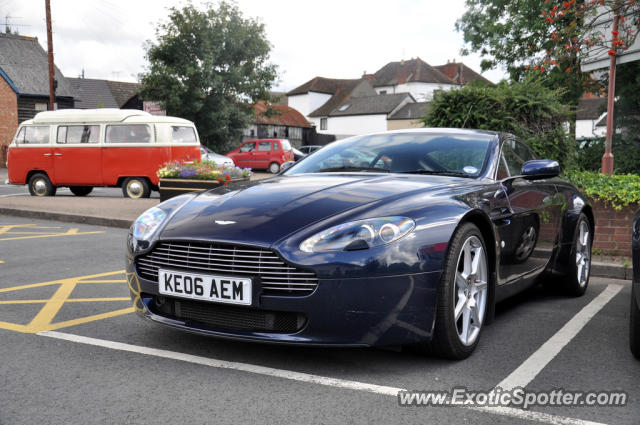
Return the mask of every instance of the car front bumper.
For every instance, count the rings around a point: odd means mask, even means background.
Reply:
[[[181,318],[158,307],[158,300],[168,300],[159,297],[158,282],[143,279],[136,274],[134,263],[130,257],[127,261],[127,273],[130,291],[136,312],[141,316],[156,323],[192,332],[223,338],[275,343],[311,345],[354,346],[396,345],[425,342],[431,338],[435,314],[437,288],[442,272],[433,272],[369,278],[320,279],[314,292],[306,296],[287,296],[259,295],[252,307],[234,306],[234,321],[242,319],[242,315],[267,311],[273,313],[296,313],[303,319],[300,328],[292,332],[260,332],[216,326],[201,321]],[[198,302],[199,308],[207,310],[210,305],[212,311],[220,307],[220,303]],[[172,297],[171,302],[181,299]]]

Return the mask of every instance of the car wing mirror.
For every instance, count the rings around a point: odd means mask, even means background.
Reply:
[[[524,163],[520,174],[525,178],[529,180],[544,179],[558,176],[560,172],[560,167],[557,161],[551,160],[532,160]]]
[[[283,163],[282,162],[281,168],[281,172],[282,172],[286,170],[295,164],[295,161],[287,161]]]

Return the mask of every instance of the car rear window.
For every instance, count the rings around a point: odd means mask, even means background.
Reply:
[[[105,141],[107,143],[151,143],[151,131],[148,125],[140,124],[134,124],[130,125],[107,125]]]
[[[193,127],[183,126],[172,126],[172,139],[174,143],[195,144],[197,141],[195,130]]]
[[[291,146],[288,140],[280,140],[281,146],[282,144],[282,149],[285,151],[291,150]]]
[[[18,141],[18,143],[31,144],[49,144],[49,134],[50,126],[25,126],[24,129],[24,139]]]

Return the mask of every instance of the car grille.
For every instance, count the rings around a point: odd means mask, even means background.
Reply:
[[[182,320],[195,324],[203,324],[214,329],[219,330],[258,332],[285,333],[294,333],[302,329],[306,321],[306,317],[302,313],[270,311],[205,302],[178,299],[167,297],[160,297],[156,296],[150,306],[152,312],[164,316]]]
[[[264,295],[272,295],[304,296],[311,294],[317,286],[318,280],[315,273],[303,270],[287,265],[275,252],[254,247],[240,246],[228,244],[195,242],[161,242],[150,252],[137,258],[136,263],[138,274],[145,279],[158,281],[158,268],[198,273],[222,274],[234,276],[259,277]]]

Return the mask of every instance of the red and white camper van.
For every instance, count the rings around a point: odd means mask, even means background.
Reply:
[[[13,184],[28,184],[30,193],[35,196],[55,196],[57,186],[69,187],[76,196],[86,196],[96,186],[122,187],[124,196],[134,198],[149,197],[151,190],[157,190],[158,180],[156,172],[165,162],[180,160],[192,161],[200,159],[200,141],[194,124],[190,121],[175,117],[154,116],[139,110],[97,109],[93,110],[65,110],[41,112],[32,119],[21,123],[8,151],[9,182]]]

